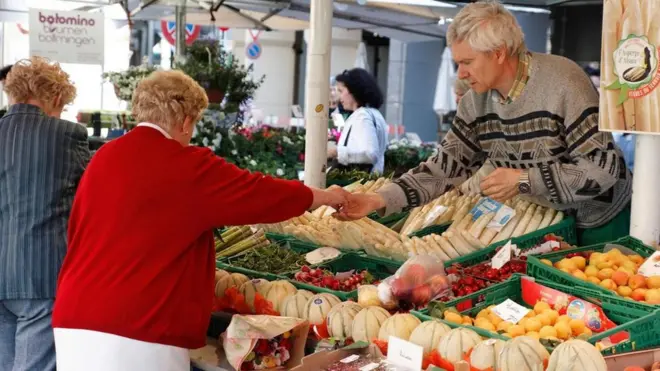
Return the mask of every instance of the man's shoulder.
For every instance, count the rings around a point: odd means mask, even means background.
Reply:
[[[575,85],[586,85],[592,87],[593,84],[585,72],[577,63],[572,60],[562,56],[550,54],[532,53],[532,58],[535,64],[534,73],[553,81],[556,85],[560,83],[568,86]]]

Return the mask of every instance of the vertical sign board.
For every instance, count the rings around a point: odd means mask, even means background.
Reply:
[[[41,56],[62,63],[103,65],[104,61],[104,21],[103,14],[85,12],[36,9],[30,8],[29,13],[30,43],[29,41],[30,56]]]

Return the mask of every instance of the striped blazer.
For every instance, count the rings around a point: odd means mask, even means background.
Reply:
[[[25,104],[16,104],[9,107],[7,114],[0,121],[0,300],[54,298],[58,274],[66,252],[68,219],[79,180],[90,158],[86,128],[78,124],[47,116],[36,106]]]

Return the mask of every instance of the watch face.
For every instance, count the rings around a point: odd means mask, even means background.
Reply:
[[[531,191],[531,186],[527,183],[519,183],[518,187],[521,194],[529,194]]]

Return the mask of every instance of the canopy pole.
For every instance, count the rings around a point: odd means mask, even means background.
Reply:
[[[637,134],[636,139],[633,184],[632,207],[630,231],[630,235],[639,239],[643,242],[652,246],[657,246],[660,236],[660,192],[658,192],[658,184],[660,184],[660,171],[658,171],[657,159],[660,158],[660,136],[656,135],[642,134]]]
[[[304,181],[306,185],[325,189],[326,181],[327,153],[327,144],[329,109],[330,69],[333,5],[333,0],[311,0],[310,15],[310,40],[307,50],[307,67],[305,83],[305,124],[306,128],[305,163]]]
[[[179,62],[183,57],[185,52],[186,44],[186,13],[185,0],[180,3],[182,4],[175,7],[176,36],[175,61]]]

